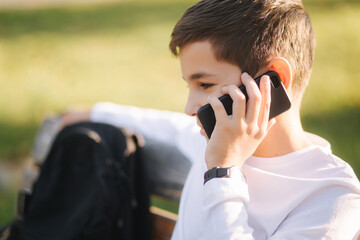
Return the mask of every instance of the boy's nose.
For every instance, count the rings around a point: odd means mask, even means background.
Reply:
[[[197,100],[190,96],[189,95],[187,103],[185,107],[185,113],[190,116],[196,116],[197,114],[198,109],[202,106],[201,105]]]
[[[185,107],[185,113],[190,116],[196,116],[197,111],[195,109],[193,105],[188,102],[190,101],[188,101]]]

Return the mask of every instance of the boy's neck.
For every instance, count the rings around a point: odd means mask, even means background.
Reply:
[[[292,107],[292,109],[276,118],[276,122],[274,126],[269,130],[269,132],[265,138],[254,153],[253,155],[257,157],[275,157],[280,156],[294,152],[302,149],[312,144],[310,140],[306,137],[305,133],[302,128],[299,111],[295,111]]]

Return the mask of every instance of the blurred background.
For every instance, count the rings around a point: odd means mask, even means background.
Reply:
[[[14,218],[15,197],[24,162],[28,161],[36,131],[45,116],[62,112],[72,105],[90,106],[99,101],[111,101],[117,103],[182,112],[185,105],[187,94],[186,85],[181,76],[178,60],[170,55],[168,44],[173,26],[187,8],[195,2],[187,0],[70,0],[0,0],[0,226]],[[312,132],[324,137],[332,144],[333,152],[349,163],[360,178],[360,0],[305,0],[304,4],[313,21],[317,40],[317,47],[312,76],[302,105],[302,118],[305,130]]]

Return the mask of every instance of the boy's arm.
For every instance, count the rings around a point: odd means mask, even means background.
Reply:
[[[94,105],[90,111],[78,111],[71,113],[65,114],[63,118],[64,125],[70,124],[74,122],[87,120],[110,124],[115,126],[129,129],[135,132],[139,133],[148,138],[163,142],[175,146],[192,162],[199,157],[198,152],[203,152],[206,143],[199,133],[199,128],[196,124],[195,119],[180,113],[135,107],[131,106],[127,106],[106,102],[102,102]]]
[[[246,239],[254,239],[252,234],[253,230],[248,224],[248,219],[247,206],[249,199],[248,187],[245,179],[239,167],[231,168],[231,178],[218,178],[212,179],[205,183],[204,188],[204,195],[203,224],[199,239]]]
[[[266,239],[273,240],[283,240],[281,239],[295,240],[300,238],[309,239],[342,239],[357,240],[360,236],[360,187],[356,177],[338,178],[334,178],[307,180],[309,185],[315,185],[315,187],[309,187],[305,190],[303,190],[306,195],[300,195],[292,204],[291,209],[280,197],[275,207],[279,211],[279,215],[268,219],[260,229],[273,229],[275,232],[269,231]],[[255,231],[252,236],[253,230],[248,223],[247,205],[249,200],[248,189],[245,178],[241,174],[237,167],[235,173],[229,178],[215,178],[208,181],[204,186],[204,194],[205,199],[203,213],[204,217],[203,222],[203,228],[201,234],[205,239],[265,239],[257,237],[260,234]],[[282,215],[286,209],[289,209],[288,214]],[[295,189],[299,187],[295,184],[291,186]],[[281,220],[278,216],[286,217]],[[278,226],[274,226],[273,223],[278,223]],[[263,231],[260,235],[265,235]]]
[[[229,117],[220,101],[216,98],[212,98],[209,102],[214,110],[217,121],[214,130],[206,148],[205,158],[208,169],[211,169],[215,167],[230,168],[231,173],[229,178],[214,178],[205,183],[204,192],[203,226],[201,233],[201,239],[253,239],[252,234],[253,230],[248,224],[247,204],[249,200],[249,196],[247,184],[240,170],[247,158],[252,155],[275,121],[274,119],[269,121],[270,98],[270,80],[268,76],[262,77],[260,83],[260,90],[255,82],[247,73],[241,75],[242,81],[246,88],[249,98],[247,102],[245,96],[235,85],[227,86],[222,89],[224,94],[229,94],[233,101],[233,115]]]
[[[238,87],[234,85],[224,86],[222,90],[224,94],[229,94],[233,100],[232,115],[228,116],[224,107],[218,98],[212,97],[208,100],[213,109],[216,119],[215,127],[210,139],[208,139],[205,155],[205,159],[208,169],[215,167],[225,167],[238,166],[241,168],[246,160],[255,152],[259,145],[266,136],[271,127],[275,124],[275,118],[269,120],[271,97],[270,78],[265,74],[260,81],[260,89],[254,80],[246,73],[241,74],[242,83],[245,85],[248,96],[248,101]]]

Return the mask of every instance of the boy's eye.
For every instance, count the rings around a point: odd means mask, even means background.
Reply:
[[[207,89],[215,85],[213,84],[205,83],[201,83],[200,86],[201,87],[205,89]]]

